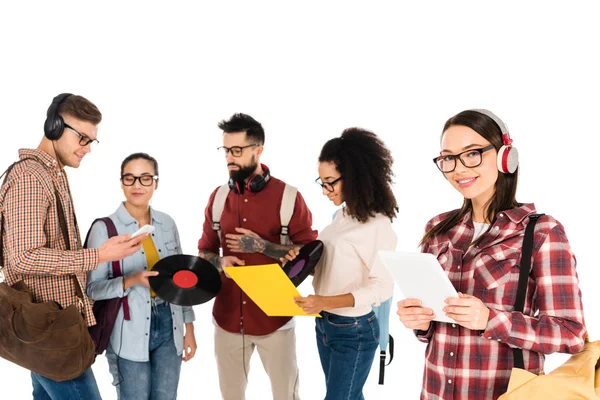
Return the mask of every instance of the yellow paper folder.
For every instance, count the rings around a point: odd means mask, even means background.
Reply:
[[[300,307],[295,304],[294,297],[301,296],[294,285],[287,276],[279,264],[268,264],[270,265],[226,267],[225,266],[224,270],[252,300],[269,316],[321,316],[317,314],[310,315],[305,313]]]

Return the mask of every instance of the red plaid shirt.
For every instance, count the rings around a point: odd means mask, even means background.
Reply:
[[[484,332],[467,329],[456,324],[434,322],[426,333],[417,331],[418,339],[427,343],[422,399],[495,399],[506,391],[513,363],[512,347],[522,348],[525,368],[536,374],[543,373],[544,355],[555,352],[572,353],[580,351],[584,344],[585,329],[581,297],[576,270],[576,259],[572,252],[562,225],[555,219],[547,215],[540,218],[535,227],[532,266],[523,313],[513,312],[519,276],[519,265],[525,228],[529,220],[527,216],[535,212],[534,204],[527,204],[498,214],[496,220],[477,246],[471,247],[474,229],[470,213],[446,234],[437,236],[423,247],[423,251],[435,254],[457,291],[477,297],[490,309],[488,325]],[[432,219],[426,226],[427,232],[449,216],[448,212]]]
[[[3,246],[5,258],[0,264],[5,266],[6,283],[11,285],[21,280],[32,290],[34,302],[57,301],[63,308],[75,303],[83,313],[88,326],[96,323],[92,310],[92,302],[84,295],[83,305],[78,300],[72,276],[75,274],[84,294],[87,282],[86,272],[98,267],[98,249],[82,249],[80,234],[76,221],[67,178],[64,171],[50,155],[42,151],[25,149],[19,151],[20,158],[36,158],[42,162],[27,160],[16,165],[10,173],[5,183],[0,189],[0,210],[4,221]],[[64,211],[69,237],[71,250],[67,251],[56,208],[55,187],[60,197]]]

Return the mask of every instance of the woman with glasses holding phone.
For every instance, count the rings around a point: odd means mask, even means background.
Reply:
[[[516,201],[518,170],[518,157],[505,124],[489,110],[466,110],[450,118],[443,127],[440,155],[433,160],[445,178],[464,198],[462,208],[436,216],[427,223],[426,232],[421,241],[422,251],[435,255],[459,294],[458,298],[447,298],[444,312],[454,323],[433,321],[433,310],[421,306],[419,299],[404,299],[398,303],[398,314],[404,326],[414,330],[418,339],[427,343],[422,399],[495,399],[506,391],[514,361],[521,358],[525,369],[536,374],[543,373],[544,355],[556,352],[575,353],[582,349],[586,332],[575,261],[562,224],[549,215],[540,216],[534,228],[532,257],[523,311],[515,310],[524,235],[525,229],[536,210],[533,204],[521,204]]]
[[[187,362],[195,355],[196,347],[193,322],[195,318],[192,307],[183,307],[168,303],[159,298],[149,287],[148,278],[159,273],[151,271],[154,264],[162,258],[182,253],[177,226],[170,216],[151,207],[149,202],[158,186],[158,163],[154,158],[144,153],[136,153],[126,157],[121,166],[121,187],[126,199],[110,217],[116,228],[118,234],[132,234],[144,225],[152,225],[155,229],[151,235],[143,241],[139,252],[122,260],[120,265],[122,277],[113,277],[111,263],[100,264],[97,270],[90,272],[88,278],[87,293],[94,300],[105,300],[118,297],[126,298],[117,317],[106,353],[110,371],[113,377],[119,399],[148,399],[159,400],[176,399],[182,359]],[[108,231],[104,222],[100,221],[92,225],[88,239],[88,248],[99,247],[108,237]]]
[[[326,383],[326,400],[343,399],[364,399],[362,391],[372,365],[379,341],[379,325],[372,308],[391,297],[393,290],[392,278],[379,260],[377,254],[381,250],[395,250],[397,237],[392,228],[392,221],[398,212],[397,203],[391,188],[393,174],[392,169],[393,158],[383,142],[373,133],[359,128],[351,128],[344,131],[341,136],[330,140],[323,146],[319,159],[319,177],[316,182],[322,187],[322,193],[337,207],[344,205],[335,215],[332,223],[323,229],[318,238],[324,245],[324,252],[314,272],[313,286],[316,294],[295,299],[297,305],[310,314],[320,313],[323,318],[316,318],[316,331],[317,345]],[[298,254],[299,248],[295,248],[284,258],[291,261]]]

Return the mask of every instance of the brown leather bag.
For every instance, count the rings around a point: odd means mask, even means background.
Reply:
[[[38,374],[59,382],[76,378],[90,368],[95,358],[94,345],[88,331],[87,324],[75,304],[63,309],[55,301],[33,303],[31,290],[21,281],[12,286],[0,282],[0,357]],[[60,199],[56,192],[57,208],[61,228],[68,250],[70,249],[68,232]],[[2,237],[4,224],[3,217],[0,208],[0,265],[4,264]],[[74,275],[77,296],[82,299],[83,295]],[[13,164],[7,172],[15,165]]]

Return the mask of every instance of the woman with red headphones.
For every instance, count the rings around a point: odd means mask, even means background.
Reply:
[[[576,268],[576,262],[562,225],[550,215],[537,216],[534,204],[521,204],[516,201],[518,155],[504,123],[488,110],[466,110],[450,118],[443,128],[440,153],[433,161],[446,179],[464,198],[462,208],[436,216],[427,223],[426,232],[421,241],[422,251],[435,255],[460,296],[447,299],[444,312],[454,323],[434,321],[433,311],[420,305],[420,299],[404,299],[398,303],[398,314],[404,326],[414,330],[418,339],[427,343],[422,399],[495,399],[506,391],[512,367],[516,365],[536,374],[543,373],[544,355],[556,352],[575,353],[582,349],[586,330]],[[531,257],[522,257],[525,228],[534,221],[527,237],[533,237]],[[519,286],[519,265],[527,266],[530,262],[531,268]],[[516,306],[517,292],[522,293],[521,306]]]

